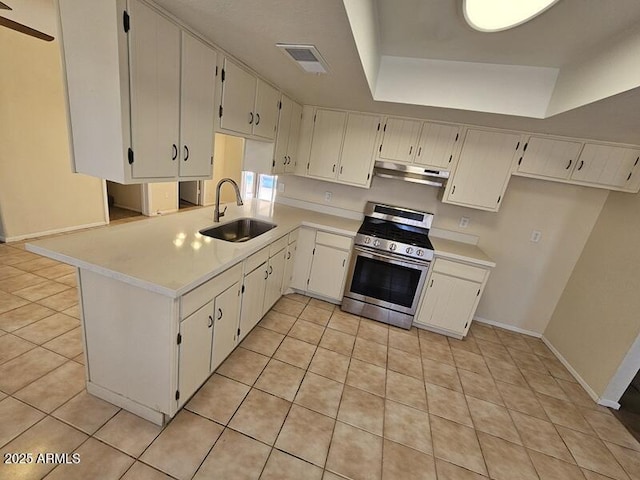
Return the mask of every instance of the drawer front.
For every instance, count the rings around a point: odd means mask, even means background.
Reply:
[[[460,263],[440,258],[436,259],[432,271],[445,274],[460,278],[482,283],[484,280],[487,270],[483,268]]]
[[[336,248],[346,250],[351,250],[352,238],[350,237],[328,233],[326,232],[318,231],[316,235],[316,244],[318,244]]]
[[[293,242],[297,241],[299,232],[299,229],[297,229],[289,233],[288,240],[288,244],[292,244]]]
[[[269,257],[273,256],[287,246],[288,242],[288,237],[289,236],[285,235],[271,244],[269,248]]]
[[[181,298],[181,319],[184,319],[208,302],[212,300],[231,285],[242,278],[242,264],[240,263],[223,272],[215,277],[185,294]]]
[[[269,253],[270,247],[268,246],[247,258],[244,262],[244,275],[246,275],[254,270],[263,263],[267,261],[269,257]]]

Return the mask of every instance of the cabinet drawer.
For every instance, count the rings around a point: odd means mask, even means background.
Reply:
[[[180,318],[184,319],[208,302],[214,298],[236,282],[240,280],[242,275],[242,265],[238,264],[234,266],[201,285],[192,290],[181,297],[181,313]]]
[[[316,237],[316,244],[323,245],[340,249],[347,250],[351,249],[352,238],[350,237],[328,233],[326,232],[318,231]]]
[[[443,259],[439,258],[434,261],[433,272],[441,273],[481,283],[483,282],[487,271],[486,269]]]
[[[288,240],[288,244],[292,244],[293,242],[297,241],[299,232],[299,229],[297,229],[289,233]]]
[[[281,250],[287,246],[288,242],[288,237],[289,236],[285,235],[271,244],[269,248],[269,257],[271,257]]]
[[[263,263],[267,261],[269,257],[269,252],[270,248],[268,246],[247,258],[244,262],[244,275],[246,275],[254,270]]]

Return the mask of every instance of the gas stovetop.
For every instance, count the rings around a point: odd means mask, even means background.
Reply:
[[[430,260],[433,256],[433,247],[428,237],[429,229],[433,218],[433,214],[368,202],[365,214],[365,219],[356,236],[355,244],[378,250],[385,251],[399,255],[407,256],[422,260]]]

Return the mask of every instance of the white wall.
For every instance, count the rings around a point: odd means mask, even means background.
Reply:
[[[497,264],[491,275],[476,314],[483,318],[540,334],[544,331],[558,300],[607,197],[609,191],[512,176],[499,213],[486,212],[442,203],[438,198],[439,189],[395,180],[374,178],[371,189],[362,189],[295,176],[280,176],[279,184],[285,184],[285,192],[279,192],[278,196],[308,201],[362,213],[366,200],[377,201],[429,211],[435,214],[434,227],[480,236],[479,245]],[[533,229],[542,231],[542,240],[535,245],[528,240]],[[469,227],[461,230],[458,226],[461,215],[471,218]],[[325,191],[332,191],[332,201],[328,204],[324,202]]]
[[[103,182],[99,179],[72,173],[71,166],[59,47],[58,41],[46,42],[0,27],[0,63],[3,72],[0,77],[0,236],[7,241],[33,237],[49,232],[64,231],[107,222],[104,205]],[[48,3],[50,18],[53,18],[53,1]]]

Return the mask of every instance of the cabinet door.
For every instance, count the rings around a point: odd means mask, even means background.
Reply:
[[[236,346],[238,323],[239,319],[240,297],[239,283],[236,283],[215,298],[213,316],[214,314],[213,341],[213,345],[211,353],[211,371],[215,370]]]
[[[244,276],[244,290],[242,294],[241,312],[240,319],[240,331],[238,341],[242,340],[259,321],[262,317],[263,313],[263,307],[265,295],[266,283],[268,276],[268,263],[264,263],[250,273]]]
[[[260,79],[257,79],[257,85],[255,97],[255,107],[253,111],[254,115],[253,128],[253,134],[262,137],[272,140],[275,138],[278,119],[278,104],[280,100],[280,95],[278,91]]]
[[[416,152],[416,148],[421,125],[419,121],[408,120],[397,118],[388,118],[383,129],[383,138],[381,146],[378,156],[380,159],[398,162],[411,163]]]
[[[426,165],[444,169],[449,169],[453,156],[453,152],[455,144],[459,136],[459,127],[455,126],[424,122],[421,133],[416,154],[415,164]]]
[[[535,137],[531,137],[526,144],[524,152],[518,162],[517,172],[561,179],[568,179],[575,165],[582,144],[577,142],[571,142],[560,140]]]
[[[182,35],[181,94],[181,108],[180,123],[181,145],[179,173],[180,177],[202,177],[211,176],[212,172],[211,160],[213,143],[213,122],[215,107],[214,97],[215,83],[216,52],[191,35],[183,31]]]
[[[309,278],[308,291],[336,300],[340,300],[343,295],[344,280],[349,252],[333,248],[323,245],[316,245]]]
[[[344,133],[347,114],[342,112],[318,109],[314,117],[314,124],[308,170],[308,176],[333,179],[336,178],[336,171],[339,161]]]
[[[337,179],[345,183],[365,186],[369,183],[373,166],[376,142],[380,127],[380,117],[368,115],[349,113],[348,116],[338,175]]]
[[[224,78],[222,92],[222,100],[221,104],[223,109],[220,121],[220,127],[224,129],[240,133],[249,134],[252,132],[256,85],[256,78],[252,75],[225,58],[223,70],[224,74]]]
[[[445,329],[458,334],[464,335],[475,311],[481,288],[481,284],[471,281],[435,272],[431,276],[430,282],[426,292],[424,302],[417,320],[422,323]]]
[[[313,257],[313,252],[315,244],[316,230],[308,228],[300,228],[298,236],[295,258],[291,282],[291,287],[306,292],[308,283],[311,264]]]
[[[266,288],[262,313],[264,315],[276,302],[282,294],[282,288],[286,257],[286,248],[281,250],[269,259],[268,276],[266,284]]]
[[[178,377],[180,396],[179,405],[183,404],[200,386],[209,377],[212,344],[213,308],[213,300],[203,306],[180,323],[180,329],[181,341],[179,347],[179,368]]]
[[[133,178],[166,178],[177,177],[178,171],[177,150],[179,146],[180,86],[180,29],[176,25],[137,0],[131,0],[129,6],[131,29],[129,33],[131,124],[131,145],[134,155],[131,173]]]
[[[294,102],[292,103],[291,120],[287,150],[287,162],[285,171],[288,173],[295,173],[298,159],[297,149],[302,119],[302,106]]]
[[[293,276],[293,270],[296,256],[297,240],[287,246],[286,252],[285,263],[283,277],[282,288],[281,292],[284,294],[291,285]]]
[[[630,178],[630,175],[639,158],[640,151],[634,149],[604,145],[591,144],[587,143],[584,148],[578,160],[578,163],[571,177],[572,180],[622,188]]]
[[[520,137],[516,134],[477,130],[470,129],[467,132],[459,161],[450,184],[446,198],[446,203],[452,203],[485,210],[497,211],[511,174],[511,165]]]
[[[274,162],[272,172],[275,174],[285,172],[286,169],[290,131],[293,103],[288,97],[282,95],[281,102],[281,106],[279,113],[277,134],[274,151]]]

